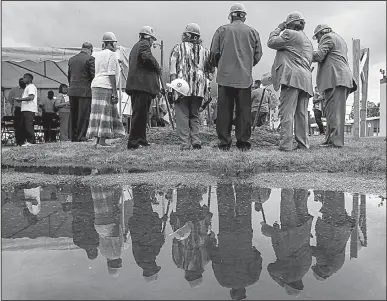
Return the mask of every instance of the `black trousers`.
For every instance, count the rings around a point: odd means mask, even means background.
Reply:
[[[55,128],[57,127],[57,115],[54,113],[43,113],[42,117],[42,121],[44,134],[44,138],[45,142],[56,142],[56,132]]]
[[[90,114],[91,108],[91,97],[85,97],[69,96],[70,104],[70,112],[71,134],[71,140],[74,142],[78,142],[86,139],[86,135],[89,123]]]
[[[128,144],[128,148],[134,148],[139,146],[139,145],[148,143],[146,137],[146,131],[148,120],[150,107],[153,96],[147,92],[137,91],[133,91],[131,95],[132,112],[131,121],[131,126],[129,136]]]
[[[322,119],[322,112],[320,110],[314,109],[314,114],[316,122],[319,128],[320,134],[324,134],[325,133],[323,124]]]
[[[23,126],[22,125],[21,121],[22,117],[21,107],[15,107],[14,114],[14,121],[15,137],[16,143],[17,145],[21,145],[25,142],[23,141],[22,140],[22,132],[23,130],[21,126]]]
[[[218,85],[218,107],[217,116],[221,116],[216,119],[216,128],[219,141],[218,147],[229,149],[232,142],[231,134],[234,108],[234,102],[236,107],[235,134],[237,141],[237,148],[250,148],[251,144],[247,141],[251,138],[251,107],[252,103],[251,94],[251,86],[248,88],[236,88]]]
[[[21,131],[19,145],[21,145],[25,143],[25,141],[34,144],[36,143],[34,131],[34,119],[35,113],[33,112],[24,111],[20,113],[22,114],[22,115],[20,119],[20,127]]]

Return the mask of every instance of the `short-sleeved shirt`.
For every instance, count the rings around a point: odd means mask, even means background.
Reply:
[[[34,95],[34,99],[30,101],[22,101],[21,107],[21,111],[27,111],[31,112],[38,113],[37,96],[37,89],[35,85],[31,83],[32,84],[27,85],[23,93],[22,98],[25,98],[29,96],[30,95]]]
[[[114,75],[116,76],[116,82],[118,87],[119,74],[120,70],[117,57],[115,53],[107,49],[103,50],[94,54],[95,60],[95,76],[91,84],[91,88],[99,88],[112,89],[112,87],[109,76]]]
[[[51,99],[47,98],[44,103],[43,105],[44,107],[44,112],[47,113],[55,113],[54,108],[54,106],[56,99]]]

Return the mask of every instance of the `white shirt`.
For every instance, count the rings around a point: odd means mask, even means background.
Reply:
[[[91,88],[101,88],[112,89],[112,87],[109,76],[114,75],[116,76],[116,81],[117,89],[119,86],[119,79],[120,69],[116,53],[106,49],[101,51],[94,54],[95,60],[95,76],[91,84]]]
[[[34,99],[31,101],[22,101],[21,107],[21,111],[27,111],[31,112],[38,113],[37,96],[37,89],[35,85],[31,83],[32,84],[27,85],[23,93],[22,98],[25,98],[32,94],[34,95]]]

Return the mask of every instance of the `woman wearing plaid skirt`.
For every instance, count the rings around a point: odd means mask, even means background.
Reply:
[[[120,119],[116,104],[118,103],[117,90],[117,84],[119,80],[120,69],[117,58],[115,54],[117,42],[115,35],[110,32],[108,32],[103,35],[103,40],[102,51],[95,54],[95,77],[92,82],[91,86],[92,90],[92,98],[90,118],[87,134],[87,138],[97,138],[95,148],[97,145],[104,146],[112,146],[105,142],[105,140],[119,137],[125,135],[125,131],[122,123]]]

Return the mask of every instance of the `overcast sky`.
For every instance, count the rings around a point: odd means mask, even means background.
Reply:
[[[50,1],[6,2],[2,1],[2,46],[31,46],[78,47],[85,41],[89,41],[96,47],[101,47],[101,40],[104,32],[111,31],[116,34],[119,44],[130,48],[138,41],[138,30],[144,25],[152,26],[165,45],[165,63],[167,63],[171,49],[178,42],[187,23],[196,22],[201,28],[204,47],[209,47],[215,30],[220,26],[228,22],[229,8],[236,2],[193,1],[189,2],[171,1],[150,2],[89,1]],[[259,32],[263,49],[263,58],[253,70],[253,74],[256,79],[270,70],[276,52],[267,47],[267,42],[270,32],[275,29],[280,22],[284,21],[289,13],[296,10],[304,15],[306,23],[305,33],[311,40],[315,26],[321,23],[327,23],[344,38],[348,45],[350,66],[352,70],[352,38],[359,38],[363,47],[370,48],[369,100],[379,102],[379,89],[380,69],[386,69],[386,2],[358,1],[339,1],[335,2],[317,1],[278,1],[250,2],[242,2],[247,10],[247,24]],[[153,54],[160,60],[160,52],[156,49]],[[312,40],[313,45],[317,48],[317,42]]]

